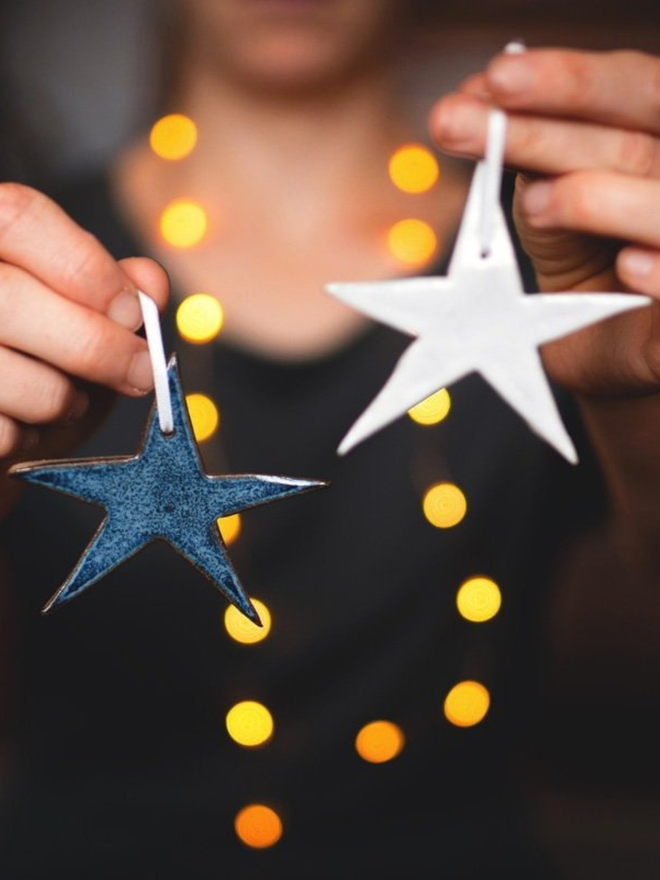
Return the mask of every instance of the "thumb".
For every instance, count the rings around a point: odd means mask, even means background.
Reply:
[[[119,261],[123,270],[137,288],[154,300],[160,313],[164,311],[169,300],[170,290],[169,276],[164,268],[154,260],[142,257],[130,257]]]

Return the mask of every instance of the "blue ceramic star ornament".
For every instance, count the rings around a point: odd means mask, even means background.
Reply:
[[[174,430],[166,434],[160,428],[155,404],[150,414],[141,451],[136,456],[26,463],[13,466],[10,473],[28,482],[39,484],[103,507],[108,513],[71,574],[43,609],[45,613],[71,600],[154,540],[164,540],[193,565],[242,612],[253,622],[260,624],[258,615],[242,587],[230,561],[217,525],[217,519],[281,498],[326,486],[323,482],[257,475],[211,476],[203,471],[187,411],[175,357],[168,364],[168,379],[172,406]]]

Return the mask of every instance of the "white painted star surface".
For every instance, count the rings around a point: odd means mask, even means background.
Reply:
[[[481,255],[480,230],[485,162],[476,168],[447,276],[413,278],[375,282],[331,284],[326,288],[332,295],[374,319],[416,338],[400,359],[386,385],[351,428],[338,449],[341,455],[396,419],[431,394],[470,373],[478,371],[531,428],[571,462],[577,462],[577,453],[562,421],[542,365],[538,346],[612,316],[650,304],[650,298],[634,294],[582,293],[525,294],[515,253],[501,206],[496,206],[491,249],[487,255]]]

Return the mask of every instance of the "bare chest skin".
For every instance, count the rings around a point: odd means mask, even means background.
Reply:
[[[342,347],[366,328],[368,320],[324,292],[324,285],[333,281],[378,279],[424,271],[425,266],[407,266],[393,259],[387,247],[387,230],[400,219],[416,216],[433,226],[439,241],[434,263],[451,244],[465,198],[465,181],[460,169],[450,168],[433,192],[415,198],[396,191],[387,176],[385,163],[373,181],[345,201],[335,200],[325,213],[322,204],[306,209],[307,201],[294,193],[288,202],[271,199],[266,192],[261,199],[241,198],[234,188],[224,200],[204,200],[209,217],[209,231],[203,242],[190,250],[179,250],[166,246],[157,232],[157,218],[172,194],[150,173],[149,158],[137,151],[122,157],[114,172],[115,193],[121,210],[137,237],[170,273],[177,298],[200,291],[216,296],[225,310],[224,338],[239,347],[273,358],[296,360],[320,357]]]

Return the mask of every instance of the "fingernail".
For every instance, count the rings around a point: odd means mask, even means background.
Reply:
[[[153,387],[153,375],[150,357],[146,349],[135,354],[132,360],[127,377],[127,383],[137,391],[144,393],[150,391]]]
[[[508,57],[496,59],[488,71],[488,81],[495,86],[498,92],[512,95],[529,90],[533,84],[533,71],[529,63],[520,57]]]
[[[654,258],[648,254],[641,251],[628,251],[621,254],[620,260],[622,269],[629,274],[644,277],[650,276],[655,267],[656,262]]]
[[[546,212],[549,206],[551,186],[549,182],[542,181],[529,186],[523,196],[523,208],[528,215],[540,215]]]
[[[65,418],[65,422],[73,422],[81,418],[87,412],[89,405],[89,397],[85,392],[79,391],[76,394],[71,407]]]
[[[137,293],[124,289],[110,302],[107,312],[107,317],[119,325],[132,331],[136,330],[142,325],[142,315]]]

